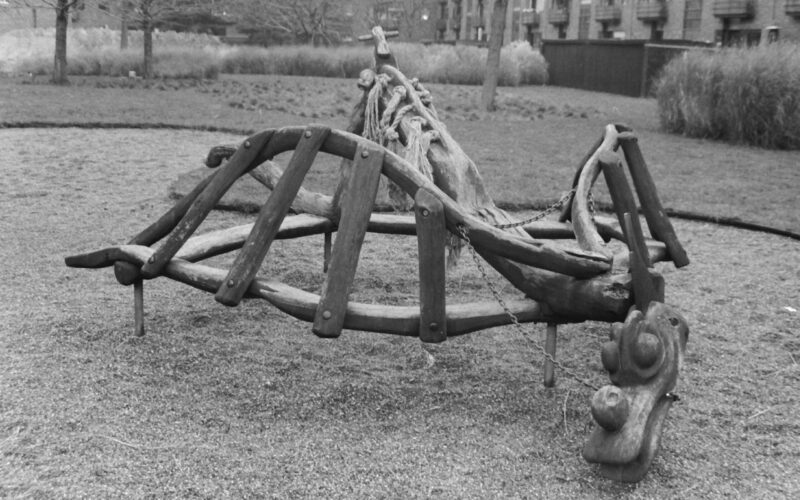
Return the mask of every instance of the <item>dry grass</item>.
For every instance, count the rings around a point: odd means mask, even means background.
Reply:
[[[402,498],[792,498],[800,495],[800,434],[797,421],[800,344],[800,254],[793,240],[705,224],[674,222],[694,262],[682,271],[664,265],[668,300],[686,314],[692,329],[679,392],[683,399],[670,413],[660,454],[646,479],[636,487],[604,481],[580,457],[580,448],[590,429],[589,390],[562,376],[555,390],[541,388],[539,355],[514,328],[499,328],[435,345],[359,332],[347,332],[336,342],[316,339],[309,328],[264,304],[249,302],[236,309],[223,308],[207,295],[162,279],[146,284],[147,336],[133,339],[130,290],[118,286],[111,272],[64,268],[63,255],[122,242],[169,208],[165,185],[198,164],[210,145],[237,140],[240,136],[182,131],[0,130],[4,147],[0,257],[5,265],[0,340],[0,496],[42,498],[153,497]],[[415,243],[409,238],[369,237],[357,278],[357,298],[384,303],[415,302]],[[125,115],[118,115],[120,92],[74,87],[59,91],[109,101],[109,111],[85,104],[87,119],[143,117],[178,123],[218,113],[217,126],[242,117],[244,128],[298,123],[298,116],[269,112],[270,123],[258,123],[256,112],[234,111],[214,101],[205,110],[180,110],[194,99],[185,92],[162,93],[177,101],[159,108],[147,91]],[[598,133],[594,114],[582,119],[556,114],[524,123],[540,150],[558,151],[561,143],[571,148],[547,160],[567,164],[543,178],[528,179],[515,190],[520,199],[541,183],[568,183],[576,157],[572,144],[588,145]],[[321,238],[275,244],[263,274],[303,287],[314,288],[321,282]],[[559,358],[598,384],[605,382],[598,356],[608,326],[592,323],[561,328]],[[477,123],[455,119],[449,126],[471,154],[498,173],[512,156],[510,139],[488,141],[516,128],[499,119],[483,130],[497,130],[477,144]],[[452,302],[486,299],[489,291],[468,259],[464,259],[447,284]],[[707,169],[725,170],[702,142],[673,138],[673,154],[706,155]],[[592,107],[610,121],[620,118],[590,95],[570,91],[571,105]],[[220,211],[204,227],[211,229],[243,222],[244,215]],[[28,101],[30,119],[43,112],[30,102],[49,103],[51,87],[27,86],[44,99]],[[21,117],[24,108],[10,98],[2,106]],[[559,128],[557,145],[536,132]],[[792,198],[781,208],[765,202],[768,214],[792,209]],[[641,120],[638,128],[647,137],[660,137]],[[726,158],[749,154],[750,150],[733,148]],[[505,295],[517,293],[495,276]],[[649,159],[654,141],[642,139]],[[639,100],[615,101],[635,108]],[[543,328],[527,327],[535,338]],[[342,123],[339,115],[320,119]],[[493,188],[498,178],[484,174]],[[545,90],[537,99],[555,98]]]

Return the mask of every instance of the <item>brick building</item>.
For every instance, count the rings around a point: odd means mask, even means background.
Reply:
[[[681,40],[715,42],[726,45],[741,44],[751,45],[771,39],[800,41],[800,0],[509,0],[505,41],[524,39],[535,42],[541,39],[597,39],[606,38],[629,39]],[[489,18],[495,0],[449,0],[439,2],[436,39],[451,40],[485,40],[490,30]]]

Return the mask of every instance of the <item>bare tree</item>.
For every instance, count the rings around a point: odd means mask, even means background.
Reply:
[[[508,0],[496,0],[493,8],[491,20],[491,29],[487,59],[486,70],[482,89],[481,104],[482,108],[488,111],[494,111],[496,107],[495,99],[497,86],[500,60],[500,54],[503,43],[503,35],[505,30],[506,14],[508,6]]]
[[[260,0],[230,0],[230,9],[239,19],[245,29],[271,32],[278,37],[296,42],[317,45],[330,45],[339,42],[345,33],[349,32],[349,25],[348,7],[341,2],[330,0],[299,0],[295,1],[283,0],[264,1]]]
[[[58,84],[64,84],[68,83],[67,70],[67,33],[70,11],[78,4],[80,0],[10,0],[9,4],[14,7],[35,9],[43,5],[55,10],[55,49],[52,82]]]

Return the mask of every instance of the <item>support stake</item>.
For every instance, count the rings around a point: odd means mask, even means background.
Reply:
[[[557,324],[553,323],[547,323],[545,343],[545,352],[555,360],[557,343]],[[555,384],[555,374],[553,361],[549,358],[545,356],[544,365],[544,387],[553,387]]]
[[[331,256],[332,240],[332,232],[326,231],[324,234],[324,243],[323,268],[323,272],[327,274]]]
[[[144,321],[143,292],[143,280],[140,278],[133,283],[134,295],[134,335],[138,337],[144,336],[145,332]]]

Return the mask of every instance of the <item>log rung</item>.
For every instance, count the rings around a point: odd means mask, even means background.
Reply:
[[[298,142],[289,164],[274,189],[261,209],[252,229],[242,249],[237,256],[226,278],[214,298],[223,305],[236,306],[241,301],[266,256],[273,241],[322,144],[331,131],[327,126],[310,126],[304,132]]]
[[[320,337],[338,337],[341,333],[345,318],[349,294],[355,275],[360,253],[373,207],[378,188],[384,156],[384,149],[368,143],[360,143],[356,149],[352,167],[342,199],[341,217],[337,234],[333,245],[329,267],[323,286],[320,301],[315,316],[312,331]]]

